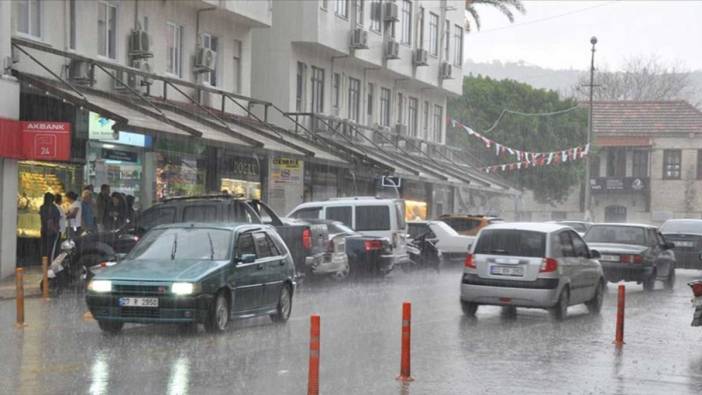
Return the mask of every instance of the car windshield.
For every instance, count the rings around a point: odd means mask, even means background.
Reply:
[[[682,234],[702,234],[702,221],[696,220],[676,220],[672,221],[668,221],[663,224],[660,229],[661,233],[666,234],[673,234],[677,233]]]
[[[150,231],[135,247],[126,259],[132,260],[228,260],[231,249],[231,231],[221,229],[205,228],[167,228]]]
[[[602,226],[592,226],[585,236],[585,241],[589,243],[613,243],[620,244],[645,245],[645,231],[642,227],[626,226],[619,226],[606,225]]]
[[[543,257],[545,253],[546,235],[541,232],[512,229],[487,229],[482,231],[478,239],[474,253],[477,254],[504,255],[526,257]]]

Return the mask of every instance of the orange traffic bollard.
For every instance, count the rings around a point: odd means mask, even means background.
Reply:
[[[404,302],[402,312],[401,348],[401,364],[400,375],[396,379],[403,381],[413,381],[410,372],[410,368],[411,358],[410,354],[411,336],[411,302]]]
[[[624,323],[625,301],[625,285],[619,285],[618,290],[618,300],[617,309],[616,326],[615,345],[620,348],[624,343]]]
[[[319,395],[319,372],[320,350],[320,315],[311,315],[310,320],[311,327],[310,334],[310,348],[309,361],[308,384],[308,395]]]
[[[24,322],[25,318],[24,313],[24,297],[23,278],[24,270],[21,268],[16,268],[16,324],[18,328],[22,328],[26,324]]]
[[[42,281],[42,295],[44,299],[44,300],[48,300],[49,296],[48,272],[48,257],[43,255],[42,260],[42,274],[43,272]]]

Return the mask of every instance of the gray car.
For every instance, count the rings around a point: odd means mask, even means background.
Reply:
[[[527,223],[503,223],[489,226],[481,230],[465,262],[461,286],[461,302],[464,313],[473,317],[480,305],[493,305],[513,307],[547,308],[557,320],[564,319],[569,306],[584,303],[592,313],[599,313],[601,307],[606,284],[601,266],[598,261],[599,253],[590,249],[578,234],[570,227],[557,224]]]

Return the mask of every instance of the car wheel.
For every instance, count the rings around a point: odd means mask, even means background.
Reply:
[[[561,293],[559,297],[558,301],[555,306],[550,309],[550,312],[554,319],[561,321],[565,319],[567,312],[569,301],[569,292],[568,288],[564,288]]]
[[[125,324],[123,322],[98,320],[98,325],[100,329],[104,332],[111,334],[115,334],[120,332]]]
[[[461,306],[464,314],[469,317],[475,317],[477,311],[479,306],[478,304],[470,302],[461,301]]]
[[[223,292],[219,292],[215,298],[215,300],[211,307],[207,320],[205,324],[205,328],[208,332],[217,333],[224,331],[229,323],[230,313],[229,301],[228,300]]]
[[[344,267],[341,271],[335,272],[332,276],[332,278],[337,281],[342,281],[346,280],[350,277],[351,271],[350,264],[348,260],[347,261]]]
[[[605,287],[604,282],[600,281],[597,286],[594,297],[590,301],[586,302],[586,306],[591,314],[599,314],[601,310],[602,305],[605,291],[604,292]]]
[[[291,314],[292,302],[292,294],[289,286],[286,285],[282,287],[279,298],[275,313],[270,315],[271,320],[278,323],[286,322]]]
[[[652,275],[643,281],[643,289],[646,291],[653,291],[654,289],[657,274],[654,272]]]
[[[671,268],[668,276],[664,284],[666,290],[673,290],[675,283],[675,268]]]

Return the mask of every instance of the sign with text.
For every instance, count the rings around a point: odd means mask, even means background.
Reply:
[[[23,158],[29,160],[54,161],[66,161],[70,160],[71,139],[71,124],[64,122],[28,121],[21,121],[20,124],[22,144]]]
[[[115,133],[112,128],[116,122],[109,119],[101,116],[100,114],[93,112],[89,112],[89,139],[94,140],[116,140],[117,137]]]
[[[591,190],[594,192],[606,192],[619,191],[636,192],[648,190],[649,177],[600,177],[598,178],[592,178],[590,181]]]

